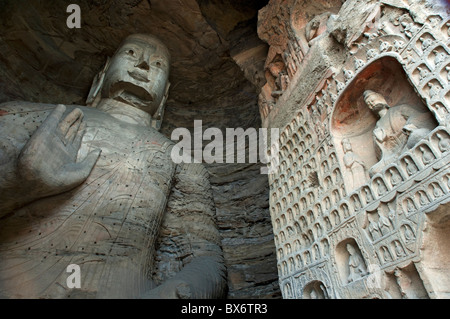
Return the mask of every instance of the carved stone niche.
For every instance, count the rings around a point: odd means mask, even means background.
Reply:
[[[366,183],[370,177],[383,169],[402,153],[412,147],[438,125],[432,113],[426,106],[421,98],[415,93],[401,64],[393,56],[385,56],[371,63],[355,76],[338,98],[332,115],[330,128],[334,144],[338,146],[337,153],[345,183],[347,192],[357,189]],[[390,111],[386,114],[370,108],[367,103],[368,90],[375,92],[384,99]],[[415,115],[406,120],[399,118],[402,113],[408,113],[413,112]],[[381,142],[386,131],[388,138]],[[398,109],[397,115],[393,112]]]
[[[328,298],[328,294],[325,285],[320,281],[316,280],[309,283],[305,286],[303,290],[303,294],[302,298],[305,299],[326,299]]]
[[[383,284],[384,290],[385,298],[402,299],[428,299],[429,296],[419,273],[414,263],[410,263],[410,264],[403,268],[398,267],[393,270],[386,273]]]
[[[423,234],[422,244],[420,248],[421,258],[420,266],[421,276],[424,276],[433,288],[433,293],[435,298],[450,298],[450,294],[448,288],[450,284],[450,235],[450,213],[447,205],[441,205],[431,212],[426,212],[426,230]],[[404,236],[409,235],[410,240],[415,240],[414,234],[410,231],[407,234],[405,229]],[[445,187],[443,183],[439,185],[437,182],[429,184],[432,187]],[[430,190],[430,195],[434,194]],[[446,182],[450,181],[447,178]]]
[[[284,298],[289,299],[293,298],[294,297],[293,295],[293,291],[290,283],[286,283],[283,287],[283,292],[284,292],[283,294]]]
[[[335,252],[335,256],[336,264],[342,285],[350,284],[362,278],[368,274],[366,262],[365,261],[357,243],[354,238],[347,238],[339,243],[336,247]]]

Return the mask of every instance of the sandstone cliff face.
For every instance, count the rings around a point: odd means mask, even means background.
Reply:
[[[257,105],[259,89],[266,83],[262,72],[268,46],[256,36],[257,11],[266,3],[259,1],[248,1],[244,4],[239,1],[190,0],[174,1],[144,0],[80,1],[82,24],[81,29],[69,29],[66,25],[66,8],[72,1],[2,1],[0,5],[0,102],[16,100],[84,105],[94,75],[102,68],[107,56],[111,56],[124,38],[130,33],[151,33],[160,37],[168,47],[172,56],[171,87],[162,132],[169,136],[174,128],[181,127],[192,129],[194,120],[203,120],[203,128],[216,127],[223,129],[227,127],[260,127],[261,123]],[[259,164],[210,164],[208,168],[215,197],[217,220],[222,237],[222,243],[228,269],[229,298],[275,298],[280,296],[273,239],[273,235],[269,212],[267,175],[260,175]]]
[[[449,247],[449,239],[441,234],[449,229],[449,164],[450,119],[449,44],[450,20],[448,2],[428,0],[330,1],[272,1],[259,12],[258,35],[270,45],[265,66],[266,83],[261,90],[259,106],[264,127],[277,127],[281,129],[279,142],[273,149],[275,174],[269,176],[270,192],[270,209],[274,228],[280,284],[284,298],[448,298],[450,289],[448,277],[449,255],[441,253],[440,247]],[[414,129],[407,126],[415,122]]]

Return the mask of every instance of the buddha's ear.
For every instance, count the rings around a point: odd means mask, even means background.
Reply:
[[[167,82],[165,90],[165,93],[159,106],[157,110],[153,116],[152,117],[152,127],[159,131],[161,127],[163,119],[165,107],[165,104],[167,100],[170,86],[170,82]]]
[[[89,93],[86,102],[87,106],[94,107],[97,105],[101,97],[100,98],[99,92],[100,92],[104,82],[105,74],[109,67],[110,62],[110,58],[108,57],[107,56],[107,60],[102,70],[95,76]]]

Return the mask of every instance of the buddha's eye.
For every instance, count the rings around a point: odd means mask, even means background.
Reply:
[[[156,65],[157,67],[161,67],[162,66],[161,62],[157,61],[159,62],[156,62]]]

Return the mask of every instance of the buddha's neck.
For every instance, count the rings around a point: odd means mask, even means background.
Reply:
[[[387,111],[387,108],[383,108],[383,109],[379,111],[379,114],[380,118],[386,115]]]
[[[106,98],[101,100],[97,107],[99,109],[122,121],[127,123],[151,127],[151,123],[152,117],[146,112],[127,104],[110,98]]]

